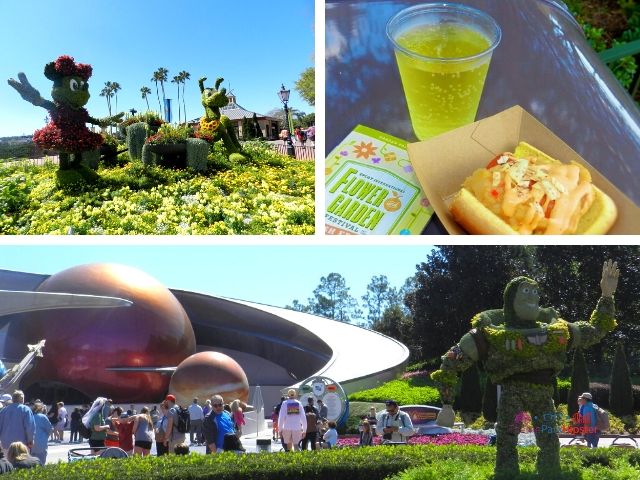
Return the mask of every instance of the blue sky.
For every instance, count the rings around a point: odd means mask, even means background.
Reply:
[[[297,299],[305,304],[322,277],[336,271],[344,277],[352,295],[360,301],[372,276],[385,274],[393,286],[399,287],[416,271],[415,266],[425,260],[432,247],[409,245],[383,246],[297,246],[293,245],[253,246],[142,245],[128,246],[26,246],[0,245],[0,269],[37,273],[52,274],[75,265],[97,262],[119,263],[139,268],[169,287],[201,292],[283,307]]]
[[[303,70],[314,65],[314,0],[239,0],[231,2],[148,0],[112,0],[108,2],[93,0],[1,0],[0,5],[0,43],[2,50],[0,65],[0,136],[30,134],[44,125],[45,110],[27,103],[5,81],[22,71],[45,99],[49,99],[52,83],[42,75],[45,64],[64,54],[72,55],[77,62],[92,64],[93,74],[89,81],[91,97],[86,107],[94,118],[108,115],[106,99],[99,96],[105,81],[117,81],[123,89],[118,93],[118,110],[126,111],[133,107],[139,111],[146,110],[146,102],[141,98],[140,87],[147,86],[153,90],[149,100],[151,109],[159,110],[154,86],[150,79],[159,66],[169,69],[169,80],[184,69],[192,75],[186,86],[186,109],[190,119],[199,117],[203,112],[198,85],[199,77],[208,77],[207,86],[212,86],[217,77],[224,77],[224,86],[235,92],[239,105],[262,114],[282,105],[277,95],[282,83],[291,90],[290,107],[309,113],[315,111],[294,91],[294,84]],[[169,82],[165,87],[167,98],[174,98],[174,120],[177,120],[176,85]]]

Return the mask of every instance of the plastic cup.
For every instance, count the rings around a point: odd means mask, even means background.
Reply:
[[[402,10],[390,19],[386,29],[387,35],[393,44],[413,129],[418,139],[423,140],[474,121],[493,51],[501,40],[501,30],[493,18],[480,10],[454,3],[431,3],[418,5]]]

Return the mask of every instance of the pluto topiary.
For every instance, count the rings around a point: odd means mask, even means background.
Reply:
[[[147,126],[145,122],[138,122],[127,127],[126,134],[126,142],[130,157],[133,160],[142,158],[142,149],[147,137]]]
[[[218,90],[219,86],[223,82],[223,78],[217,78],[214,88],[204,88],[204,82],[208,78],[204,77],[199,79],[199,85],[201,93],[201,100],[205,110],[205,114],[200,120],[199,128],[196,133],[197,137],[212,143],[217,141],[222,140],[231,161],[241,161],[247,159],[249,155],[242,150],[242,147],[235,135],[233,125],[228,117],[220,114],[220,108],[226,106],[229,102],[225,88]]]
[[[616,326],[613,295],[617,287],[619,271],[615,262],[606,261],[603,267],[601,285],[602,294],[588,322],[581,321],[570,323],[560,318],[554,309],[544,309],[539,306],[538,282],[526,277],[518,277],[510,281],[505,288],[503,308],[481,312],[472,319],[473,329],[443,356],[440,368],[431,375],[438,387],[443,405],[437,420],[440,425],[453,426],[454,414],[452,404],[458,375],[477,362],[482,362],[491,382],[501,385],[501,394],[498,401],[495,479],[513,479],[519,475],[518,453],[516,447],[521,425],[522,412],[530,412],[539,450],[536,465],[539,474],[545,478],[558,478],[560,471],[559,440],[557,434],[557,418],[553,398],[553,387],[556,377],[564,367],[568,350],[587,347],[598,342]]]
[[[124,113],[101,119],[96,119],[90,116],[84,107],[90,98],[88,80],[92,73],[92,65],[75,63],[73,57],[63,55],[53,62],[48,63],[45,67],[44,74],[48,79],[53,81],[52,96],[53,102],[42,98],[40,94],[29,82],[25,74],[20,71],[17,81],[12,78],[8,80],[9,85],[16,89],[23,99],[48,111],[51,120],[47,126],[36,131],[33,136],[34,143],[43,149],[59,151],[60,169],[80,169],[82,165],[82,153],[97,149],[103,142],[102,136],[87,129],[86,123],[105,127],[120,121]],[[93,176],[83,174],[76,177],[87,179]]]

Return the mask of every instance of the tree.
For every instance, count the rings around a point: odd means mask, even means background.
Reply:
[[[185,121],[186,124],[188,122],[188,118],[186,113],[185,92],[185,87],[186,81],[190,79],[190,73],[184,70],[179,73],[180,80],[183,86],[182,98],[183,100],[183,109]]]
[[[479,416],[482,411],[482,393],[477,365],[473,365],[461,374],[461,386],[453,408],[459,410],[466,424],[471,423]]]
[[[361,297],[368,310],[368,319],[371,325],[380,320],[385,310],[393,304],[397,302],[398,295],[396,290],[390,285],[385,275],[373,276],[367,287],[367,293]]]
[[[295,83],[295,87],[300,95],[309,105],[314,106],[315,104],[315,67],[309,67],[301,73],[300,77]]]
[[[178,92],[177,101],[179,108],[179,118],[178,123],[181,123],[181,115],[180,94],[180,84],[181,80],[179,75],[175,75],[171,81],[171,83],[175,83],[177,87]]]
[[[279,123],[284,128],[288,128],[287,126],[288,124],[285,118],[284,108],[275,108],[266,113],[266,115],[277,119]],[[293,108],[289,107],[289,114],[294,124],[299,123],[303,123],[299,120],[306,115],[305,113]]]
[[[252,126],[251,121],[248,117],[243,117],[242,124],[242,136],[244,140],[249,140],[253,138]]]
[[[510,279],[519,275],[532,273],[528,265],[531,252],[525,246],[443,246],[429,254],[426,261],[417,266],[417,270],[414,280],[416,288],[405,296],[405,302],[413,317],[413,337],[420,348],[423,360],[430,360],[441,356],[449,346],[455,344],[470,328],[470,320],[480,311],[502,307],[504,287]]]
[[[633,415],[633,408],[634,404],[632,383],[630,377],[629,366],[626,360],[623,342],[618,342],[611,373],[609,403],[610,411],[618,417],[629,415]]]
[[[486,421],[491,422],[497,422],[497,385],[493,384],[487,374],[485,385],[482,402],[482,414]]]
[[[567,399],[568,410],[568,414],[571,418],[578,410],[577,398],[581,394],[589,391],[589,379],[584,356],[582,349],[576,349],[574,353],[571,377],[571,387],[569,391]]]
[[[315,113],[309,113],[311,114],[306,114],[300,117],[299,116],[299,121],[303,126],[308,127],[315,125]]]
[[[151,81],[155,82],[157,96],[160,108],[160,113],[162,116],[164,111],[163,106],[164,102],[161,102],[160,99],[158,87],[158,83],[160,83],[162,89],[163,95],[163,101],[165,98],[164,83],[167,79],[168,70],[162,67],[154,72]]]
[[[357,303],[353,297],[349,294],[349,289],[346,285],[345,279],[339,273],[331,273],[326,277],[321,277],[319,286],[313,291],[314,297],[308,299],[309,309],[311,313],[344,322],[349,322],[358,316],[357,309]]]
[[[379,319],[373,322],[370,322],[370,328],[376,331],[393,338],[404,343],[404,341],[408,333],[407,324],[407,319],[401,308],[397,305],[393,305],[385,310]]]
[[[151,92],[151,89],[145,86],[142,86],[140,90],[142,97],[146,102],[148,112],[150,109],[150,108],[148,100],[148,94],[152,93]]]
[[[615,297],[617,327],[613,332],[584,352],[589,370],[593,375],[604,376],[609,375],[608,367],[612,362],[617,342],[623,340],[627,344],[640,344],[640,331],[637,320],[637,313],[640,309],[640,247],[636,245],[631,246],[611,245],[568,246],[534,246],[540,267],[541,284],[546,304],[558,309],[561,317],[569,321],[588,320],[600,294],[599,284],[604,260],[609,259],[618,261],[621,271],[620,281]],[[640,369],[640,352],[630,351],[628,358],[632,371]]]
[[[287,309],[292,310],[300,312],[305,312],[305,313],[309,311],[309,307],[303,304],[302,304],[297,300],[293,300],[292,305],[288,305],[284,307]]]
[[[114,96],[112,85],[114,84],[110,81],[106,81],[108,82],[105,82],[105,86],[101,91],[100,96],[106,97],[107,104],[108,106],[108,110],[109,116],[112,116],[111,102],[111,98]]]
[[[253,120],[254,138],[263,138],[263,134],[257,118],[257,115],[254,111],[252,122]]]
[[[111,86],[113,93],[115,96],[115,113],[118,114],[118,99],[117,94],[121,89],[121,85],[117,82],[113,82]]]

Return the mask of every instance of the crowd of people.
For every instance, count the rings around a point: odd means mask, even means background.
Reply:
[[[138,413],[132,404],[126,412],[107,398],[99,397],[89,406],[77,408],[69,415],[63,402],[58,402],[49,407],[39,400],[35,400],[26,405],[23,391],[17,390],[11,395],[5,394],[0,397],[0,473],[46,464],[49,443],[63,443],[65,429],[69,429],[69,444],[80,443],[86,438],[94,455],[98,455],[108,447],[117,447],[130,455],[149,456],[155,441],[157,455],[190,453],[190,446],[206,445],[206,453],[215,453],[227,450],[244,451],[240,441],[247,404],[237,399],[226,405],[221,396],[215,395],[201,406],[196,397],[188,409],[176,404],[176,396],[169,394],[161,404],[150,409],[144,405]],[[185,443],[187,432],[190,437],[190,445]]]
[[[278,137],[282,140],[286,140],[290,137],[293,142],[297,142],[303,145],[308,141],[315,142],[315,126],[311,126],[305,129],[300,126],[294,127],[294,131],[290,133],[289,129],[282,129]]]

